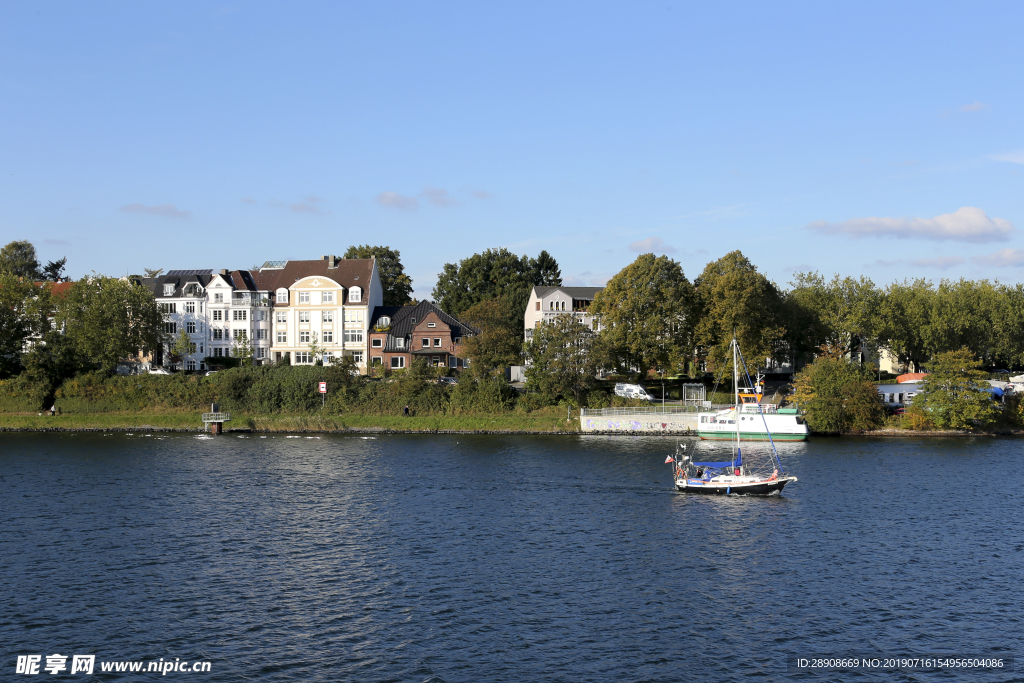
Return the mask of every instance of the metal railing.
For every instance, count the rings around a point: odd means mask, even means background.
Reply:
[[[677,405],[634,407],[592,409],[580,408],[580,417],[599,417],[633,415],[683,414],[717,410],[734,407],[733,404],[713,404],[709,406]]]
[[[219,413],[202,413],[202,420],[204,423],[217,422],[225,422],[231,420],[231,414],[218,412]]]

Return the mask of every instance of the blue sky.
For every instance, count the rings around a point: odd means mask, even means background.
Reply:
[[[442,265],[496,245],[533,256],[545,248],[558,259],[567,284],[600,284],[644,251],[670,254],[694,278],[707,262],[737,248],[782,286],[800,269],[869,277],[882,284],[906,277],[1024,279],[1024,62],[1018,45],[1024,5],[1019,3],[449,3],[6,3],[0,6],[0,242],[30,238],[44,260],[67,255],[69,274],[138,272],[145,268],[246,268],[266,260],[314,258],[365,242],[399,248],[419,297],[427,296]]]

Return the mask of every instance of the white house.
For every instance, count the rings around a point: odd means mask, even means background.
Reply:
[[[601,291],[603,287],[534,286],[524,315],[525,337],[528,340],[532,338],[533,330],[543,322],[552,321],[557,315],[573,314],[581,322],[596,331],[601,329],[600,322],[596,317],[590,314],[589,309],[597,292]]]

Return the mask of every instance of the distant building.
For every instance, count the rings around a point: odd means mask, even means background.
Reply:
[[[524,316],[525,338],[528,340],[532,339],[534,329],[544,322],[550,322],[560,315],[572,314],[582,323],[596,331],[601,330],[600,321],[588,311],[596,295],[604,287],[534,286]]]

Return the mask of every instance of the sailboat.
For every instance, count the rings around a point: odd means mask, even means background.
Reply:
[[[665,462],[673,464],[675,486],[678,490],[695,493],[714,494],[765,495],[779,494],[788,483],[798,481],[797,477],[789,475],[785,472],[778,455],[759,395],[756,402],[742,404],[740,398],[738,366],[742,362],[749,383],[749,376],[735,337],[732,341],[735,398],[737,407],[744,405],[744,415],[753,420],[761,418],[764,434],[770,446],[770,452],[758,452],[758,447],[749,447],[745,458],[741,445],[741,429],[740,420],[733,420],[735,447],[730,459],[696,460],[696,450],[693,456],[687,454],[685,445],[678,445],[675,453],[667,457]]]

